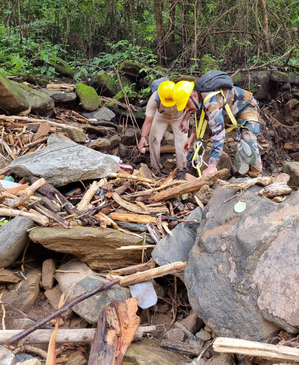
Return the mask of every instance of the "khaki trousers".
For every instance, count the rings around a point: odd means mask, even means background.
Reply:
[[[152,124],[149,136],[150,158],[151,167],[155,170],[159,172],[162,167],[160,163],[160,150],[161,142],[168,126],[170,126],[172,130],[173,134],[176,153],[176,161],[178,170],[183,170],[186,166],[186,155],[183,151],[183,146],[184,142],[188,139],[188,133],[184,133],[179,130],[179,126],[184,117],[184,113],[180,118],[176,119],[169,119],[163,118],[163,114],[156,112]]]

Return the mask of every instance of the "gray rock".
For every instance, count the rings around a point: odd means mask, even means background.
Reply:
[[[199,316],[195,313],[191,313],[190,315],[180,321],[181,324],[189,331],[194,334],[199,331],[199,329],[203,327],[204,325],[204,323],[202,319],[198,317]]]
[[[220,354],[219,356],[215,356],[207,361],[205,364],[208,365],[235,365],[235,361],[233,359],[232,355],[226,354]]]
[[[87,264],[93,269],[98,270],[107,270],[114,269],[140,263],[140,254],[139,250],[117,250],[117,247],[133,245],[143,240],[138,237],[109,228],[91,227],[84,227],[76,226],[69,229],[57,226],[53,227],[39,227],[29,232],[29,237],[33,242],[42,244],[46,248],[57,252],[68,253],[74,255]],[[150,250],[146,250],[148,255]]]
[[[95,140],[91,141],[89,145],[89,148],[96,150],[105,150],[109,147],[111,143],[110,142],[107,138],[102,138],[100,137]]]
[[[299,162],[295,162],[293,161],[291,162],[285,162],[282,168],[282,171],[290,175],[289,185],[291,186],[295,186],[299,187]]]
[[[99,95],[104,95],[110,97],[115,95],[119,91],[118,87],[119,89],[118,83],[114,82],[116,81],[116,76],[115,78],[110,74],[100,73],[95,77],[94,82],[94,86],[96,90],[101,94]]]
[[[199,331],[197,334],[196,332],[196,337],[201,340],[204,341],[208,341],[212,338],[211,334],[206,331],[203,330]]]
[[[198,230],[196,241],[190,253],[188,263],[184,273],[184,280],[187,287],[189,299],[193,309],[218,336],[241,338],[259,341],[273,335],[280,327],[289,332],[298,332],[299,324],[299,312],[296,305],[298,298],[299,289],[297,281],[298,271],[298,266],[296,262],[299,233],[299,212],[297,208],[299,203],[299,192],[295,192],[288,196],[284,202],[278,204],[255,194],[262,188],[255,186],[242,193],[240,200],[247,203],[246,210],[242,213],[234,213],[235,198],[226,202],[235,192],[223,187],[218,187],[205,209],[207,213]]]
[[[41,285],[45,290],[49,290],[53,288],[53,287],[55,272],[56,267],[55,262],[53,259],[48,259],[44,261],[42,267],[42,278]]]
[[[173,341],[177,341],[184,342],[187,337],[184,331],[178,328],[173,328],[166,332],[165,338],[166,338]]]
[[[11,304],[15,307],[25,312],[30,310],[34,304],[38,296],[40,290],[39,285],[41,278],[40,272],[36,270],[32,270],[25,275],[27,280],[23,280],[22,284],[15,284],[10,291],[5,293],[2,298],[5,303]]]
[[[26,361],[29,360],[35,359],[34,358],[34,357],[28,354],[22,353],[18,354],[15,355],[15,360],[17,364],[16,365],[20,364],[21,362],[21,364]]]
[[[33,326],[36,322],[28,318],[21,318],[19,319],[14,319],[13,322],[13,327],[16,329],[27,329]],[[20,361],[21,363],[21,360],[17,360],[15,361]]]
[[[70,273],[56,273],[56,278],[62,291],[66,293],[67,302],[68,302],[85,293],[92,290],[101,284],[107,284],[109,281],[97,275],[83,263],[73,261],[59,268]],[[130,297],[130,290],[115,284],[113,287],[98,293],[72,307],[73,311],[88,322],[91,323],[97,323],[99,315],[104,306],[108,305],[114,300],[118,300],[122,301]]]
[[[15,365],[42,365],[40,361],[38,359],[34,358],[30,359],[29,359],[23,362],[19,362]]]
[[[96,119],[100,121],[105,121],[109,122],[116,116],[115,113],[108,108],[106,107],[101,107],[101,108],[91,113],[83,113],[83,117],[84,116],[88,118],[92,118]]]
[[[62,186],[75,181],[91,179],[97,179],[108,176],[112,172],[117,172],[120,166],[110,157],[102,153],[63,139],[52,134],[48,140],[48,146],[38,151],[16,158],[10,165],[11,171],[19,176],[28,177],[33,175],[46,178],[47,182],[55,186]]]
[[[181,365],[186,362],[186,358],[179,354],[164,349],[159,346],[160,341],[156,340],[151,340],[144,338],[141,342],[136,342],[131,344],[126,352],[122,365],[171,365]]]
[[[27,230],[33,227],[34,223],[31,219],[23,217],[14,217],[11,221],[4,225],[0,227],[0,268],[5,268],[12,264],[16,259],[23,251],[29,241],[29,238]]]
[[[24,96],[31,107],[31,112],[34,113],[38,113],[41,115],[51,115],[53,109],[55,105],[54,100],[49,96],[44,93],[13,81],[15,87],[20,90],[20,91]]]
[[[200,207],[198,207],[188,215],[187,220],[197,220],[197,223],[180,223],[172,230],[173,236],[167,235],[162,239],[161,239],[152,252],[152,256],[156,263],[161,266],[178,261],[187,261],[189,253],[192,248],[195,241],[197,228],[199,227],[202,215],[202,211]]]
[[[61,102],[66,103],[75,101],[77,98],[77,97],[76,93],[72,92],[66,92],[62,90],[56,90],[40,89],[40,91],[46,94],[50,97],[56,102]]]
[[[14,357],[15,357],[13,353],[5,347],[4,346],[0,346],[0,364],[3,365],[15,365],[15,361]]]

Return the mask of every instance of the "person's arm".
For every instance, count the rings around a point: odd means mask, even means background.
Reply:
[[[187,133],[188,132],[190,128],[189,127],[189,119],[191,115],[191,114],[188,110],[185,114],[184,118],[180,124],[179,128],[183,133]]]
[[[183,147],[183,151],[184,153],[188,153],[190,149],[193,145],[193,144],[196,139],[196,133],[191,133],[190,137],[184,142]]]
[[[146,139],[149,134],[153,120],[153,117],[146,116],[141,131],[141,137],[138,145],[138,149],[141,153],[141,151],[144,146],[148,146],[147,140]]]

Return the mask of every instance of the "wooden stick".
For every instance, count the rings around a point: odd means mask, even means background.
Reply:
[[[18,198],[10,202],[11,206],[14,208],[15,208],[23,204],[30,196],[34,195],[35,191],[41,187],[42,186],[46,184],[46,181],[43,177],[35,182],[25,190],[25,192]]]
[[[143,250],[144,248],[146,249],[150,248],[154,248],[157,246],[155,245],[129,245],[127,246],[122,246],[117,248],[117,250]]]
[[[135,223],[142,224],[147,224],[150,222],[153,224],[157,224],[157,218],[145,215],[139,214],[129,214],[112,212],[110,215],[112,219],[118,221]]]
[[[286,346],[268,344],[245,340],[240,339],[226,338],[218,337],[215,341],[213,345],[213,349],[217,352],[229,353],[233,353],[251,356],[255,356],[267,359],[283,361],[285,360],[298,362],[299,358],[299,349]]]
[[[216,182],[219,178],[223,177],[228,171],[228,169],[223,169],[205,178],[201,178],[196,182],[186,183],[181,186],[175,187],[165,191],[158,193],[157,193],[147,199],[150,201],[155,201],[168,200],[175,197],[188,193],[191,193],[200,190],[201,187],[205,185],[209,185],[209,186]]]
[[[40,203],[35,203],[34,205],[34,209],[43,215],[51,219],[52,219],[65,228],[70,228],[70,223],[61,217],[56,214],[45,207],[39,204]]]
[[[25,212],[15,209],[15,210],[7,208],[0,208],[0,216],[5,216],[12,217],[21,216],[26,217],[31,219],[35,222],[43,226],[48,226],[49,222],[49,220],[48,218],[37,213],[36,214]]]
[[[10,116],[0,115],[0,120],[11,121],[18,120],[22,120],[26,122],[30,122],[38,124],[41,123],[48,123],[48,124],[63,128],[64,129],[72,129],[80,131],[83,131],[83,129],[72,126],[70,126],[66,124],[62,124],[54,122],[47,120],[40,119],[30,118],[23,116]]]
[[[174,263],[162,266],[142,272],[140,272],[127,276],[120,280],[120,285],[123,286],[127,286],[139,283],[153,279],[159,277],[170,274],[176,273],[184,270],[187,264],[187,262],[183,262],[179,261]]]
[[[84,210],[88,205],[95,194],[97,192],[98,188],[103,186],[106,180],[102,179],[98,182],[99,181],[94,181],[86,192],[82,199],[77,206],[77,209],[80,211]]]
[[[166,340],[162,340],[161,344],[159,345],[163,348],[183,354],[191,356],[198,356],[200,351],[198,347],[180,341]]]
[[[146,271],[146,270],[154,268],[155,264],[155,263],[152,258],[148,262],[131,266],[125,268],[117,269],[111,271],[110,274],[117,275],[129,275],[137,272]]]
[[[110,177],[118,178],[122,178],[132,180],[138,181],[145,182],[152,184],[155,184],[156,182],[150,179],[145,178],[132,175],[128,175],[116,173],[110,173]]]
[[[94,337],[95,332],[95,328],[89,328],[67,329],[59,328],[56,339],[56,343],[91,343]],[[52,333],[52,329],[37,329],[26,338],[26,343],[31,344],[48,344]],[[14,337],[22,333],[24,330],[0,330],[0,345],[2,345],[9,341]],[[139,326],[137,330],[136,335],[140,337],[144,332],[151,332],[157,330],[157,326]]]

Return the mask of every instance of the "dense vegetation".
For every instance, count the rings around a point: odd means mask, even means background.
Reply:
[[[196,73],[199,60],[207,54],[215,59],[222,69],[252,68],[272,62],[278,65],[299,69],[299,12],[298,1],[288,0],[260,0],[238,1],[222,0],[213,1],[207,0],[169,0],[165,1],[130,0],[2,0],[0,7],[0,72],[7,74],[22,74],[31,73],[54,75],[55,70],[48,61],[58,56],[64,59],[78,72],[84,70],[89,73],[104,68],[114,67],[126,58],[141,61],[148,67],[163,66],[175,70],[179,69],[191,74]],[[37,63],[40,59],[45,63]]]

